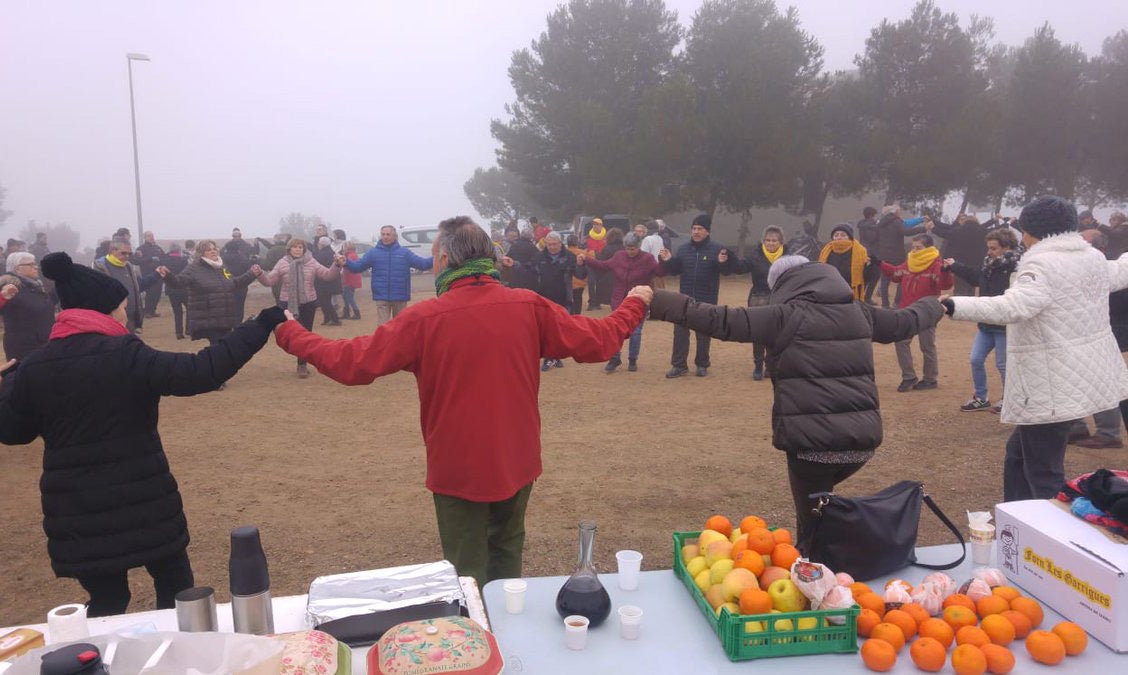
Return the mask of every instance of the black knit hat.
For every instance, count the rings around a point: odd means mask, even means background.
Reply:
[[[854,240],[854,235],[852,226],[846,223],[842,223],[835,226],[831,231],[831,237],[833,238],[834,233],[838,231],[842,231],[846,233],[850,240]]]
[[[46,255],[41,262],[41,271],[46,278],[55,282],[55,287],[62,309],[85,309],[97,311],[109,315],[128,297],[128,292],[124,285],[112,277],[81,265],[74,264],[70,257],[64,252],[57,252]]]
[[[703,213],[695,217],[691,225],[698,225],[711,232],[712,221],[711,214]]]
[[[1078,230],[1078,215],[1075,207],[1072,203],[1055,196],[1043,196],[1036,199],[1021,210],[1019,224],[1022,230],[1039,239],[1067,232],[1073,232]]]

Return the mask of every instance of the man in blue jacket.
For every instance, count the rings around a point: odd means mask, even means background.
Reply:
[[[667,249],[663,249],[658,256],[666,275],[680,275],[680,292],[699,302],[716,304],[719,292],[719,280],[722,264],[727,262],[727,254],[722,254],[723,246],[711,240],[710,235],[712,222],[709,214],[702,213],[695,218],[691,228],[690,241],[683,244],[674,255]],[[688,373],[689,328],[675,324],[671,368],[666,374],[667,379],[680,377]],[[704,377],[710,364],[710,348],[711,334],[704,332],[696,331],[695,376]]]
[[[398,236],[394,227],[385,226],[381,228],[380,242],[358,259],[345,262],[349,272],[360,273],[371,267],[371,288],[376,307],[378,327],[396,316],[407,306],[411,293],[411,269],[430,270],[433,264],[433,257],[423,258],[398,244]]]

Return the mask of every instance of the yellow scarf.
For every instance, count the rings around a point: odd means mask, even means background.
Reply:
[[[864,296],[864,272],[868,257],[868,253],[864,246],[854,240],[839,240],[830,242],[824,246],[819,255],[819,262],[826,263],[831,252],[841,254],[852,252],[850,268],[851,272],[849,284],[856,300],[861,300]]]
[[[111,254],[107,254],[106,257],[107,262],[116,267],[123,268],[126,266],[126,262],[118,259]]]
[[[599,241],[605,239],[607,232],[606,228],[601,225],[600,224],[598,232],[594,226],[589,232],[588,236],[592,239]]]
[[[769,263],[773,263],[782,256],[784,251],[784,247],[780,246],[774,253],[768,251],[768,249],[762,243],[761,245],[762,253]]]
[[[931,246],[918,251],[911,251],[908,253],[907,264],[908,270],[912,273],[922,273],[928,269],[940,255],[939,251],[935,246]]]

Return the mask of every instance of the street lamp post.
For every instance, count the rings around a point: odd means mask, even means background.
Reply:
[[[134,165],[136,204],[137,215],[138,243],[143,242],[143,230],[139,167],[135,109],[133,88],[132,61],[151,61],[146,55],[137,53],[126,53],[129,86]]]

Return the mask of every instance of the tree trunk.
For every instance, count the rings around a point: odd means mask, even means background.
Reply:
[[[815,233],[817,234],[821,225],[821,221],[825,208],[825,202],[829,194],[829,188],[824,188],[821,192],[817,205],[814,210],[814,219],[813,223],[815,227]]]
[[[960,207],[959,212],[961,214],[965,213],[970,199],[970,189],[965,191]]]

